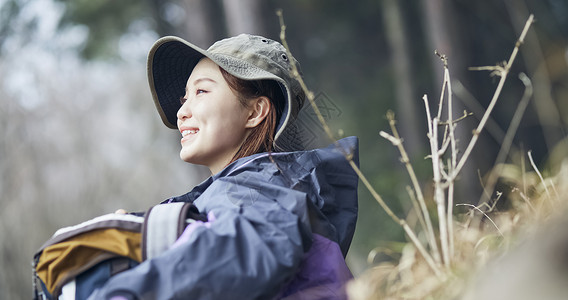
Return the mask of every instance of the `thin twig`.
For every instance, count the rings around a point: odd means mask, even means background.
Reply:
[[[428,133],[428,137],[430,142],[431,150],[431,156],[433,168],[433,173],[439,175],[439,165],[433,161],[439,159],[437,147],[437,125],[438,119],[432,119],[431,116],[429,104],[427,95],[424,95],[423,98],[424,103],[427,117]],[[438,184],[435,183],[436,190],[435,199],[441,199],[437,195],[441,190],[440,177],[436,178],[436,175],[434,175],[434,181],[438,180]],[[439,210],[438,213],[442,217],[438,219],[444,219],[443,211],[441,215]],[[444,248],[442,243],[442,252]],[[439,208],[439,205],[436,206]],[[443,198],[443,191],[442,196]]]
[[[454,236],[453,223],[454,225],[453,218],[453,208],[455,187],[453,183],[454,182],[452,179],[451,183],[448,188],[448,202],[447,221],[448,231],[449,253],[449,257],[452,258],[454,257]]]
[[[485,186],[484,191],[479,202],[480,203],[487,202],[493,193],[493,192],[498,179],[501,175],[503,169],[503,165],[511,147],[513,140],[521,121],[525,111],[533,94],[533,90],[531,81],[524,73],[520,73],[519,78],[525,86],[525,89],[522,97],[516,109],[506,134],[501,145],[500,149],[494,164],[496,167],[494,171],[490,173],[489,177]]]
[[[331,130],[327,124],[315,102],[315,98],[313,93],[308,89],[303,79],[300,75],[299,71],[293,59],[291,65],[292,68],[291,72],[294,78],[297,79],[309,102],[316,115],[326,134],[331,141],[336,141]],[[293,57],[286,40],[285,34],[286,26],[283,20],[282,10],[278,10],[277,15],[279,16],[281,28],[280,34],[280,38],[284,47],[285,47],[288,56]]]
[[[423,214],[414,191],[411,187],[407,185],[406,188],[408,194],[410,199],[413,205],[413,208],[418,218],[420,224],[423,231],[427,231],[427,227],[425,219],[424,214]]]
[[[465,109],[462,116],[453,120],[452,123],[456,124],[457,123],[467,118],[468,117],[473,115],[473,113],[469,112],[468,113]],[[447,125],[450,123],[447,121],[446,121],[438,123],[441,125]]]
[[[461,102],[471,113],[476,119],[480,120],[484,113],[485,109],[479,102],[465,87],[459,80],[453,80],[453,92]],[[505,133],[500,127],[494,119],[490,116],[487,121],[485,128],[486,132],[496,141],[502,141],[505,135]]]
[[[419,251],[435,274],[441,278],[443,275],[433,260],[430,254],[426,250],[415,234],[405,221],[397,217],[383,200],[382,198],[375,190],[363,174],[350,155],[344,151],[342,147],[338,147],[342,151],[348,162],[368,190],[378,203],[393,220],[402,226],[408,236]],[[299,82],[311,105],[326,133],[331,140],[335,140],[329,127],[326,123],[315,103],[313,93],[308,88],[300,75],[297,67],[294,61],[292,59],[292,74]],[[285,31],[286,27],[283,18],[282,10],[278,10],[277,14],[279,18],[281,27],[280,36],[282,43],[286,50],[289,57],[293,57],[289,49],[289,47],[285,38]]]
[[[426,94],[424,96],[423,94],[423,99],[427,116],[428,134],[430,135],[432,132],[432,125],[431,120],[432,120],[430,111],[428,98]]]
[[[439,118],[442,112],[443,96],[445,90],[446,80],[443,83],[442,96],[440,99],[438,114],[437,118],[431,119],[428,101],[426,96],[423,97],[425,103],[428,122],[428,136],[430,143],[431,156],[435,191],[434,198],[436,204],[438,216],[438,223],[440,238],[440,243],[442,251],[442,261],[445,267],[449,269],[449,264],[450,260],[449,255],[447,239],[447,230],[444,204],[445,206],[445,199],[441,179],[441,166],[439,162],[441,154],[439,150],[438,139],[438,126]]]
[[[506,65],[500,70],[500,74],[501,78],[491,101],[477,128],[475,130],[472,138],[458,164],[454,170],[453,175],[456,176],[460,172],[468,158],[479,137],[480,133],[484,127],[499,97],[503,87],[509,71],[510,71],[512,64],[516,57],[519,50],[520,45],[524,42],[524,39],[535,17],[531,14],[529,17],[521,34]]]
[[[446,74],[444,74],[444,78],[442,87],[441,92],[438,108],[437,119],[441,119],[443,105],[443,101],[445,93],[447,83],[449,82],[444,79],[446,78]],[[435,49],[435,54],[442,60],[444,67],[444,69],[447,69],[448,65],[447,55],[441,54],[436,50]]]
[[[501,64],[503,65],[489,66],[473,67],[469,67],[468,70],[475,71],[492,71],[496,73],[494,74],[498,74],[503,71],[505,63]]]
[[[523,194],[526,195],[527,195],[527,188],[526,169],[526,163],[524,155],[521,155],[521,172],[523,187]],[[524,153],[524,149],[523,145],[521,145],[521,149],[522,149],[521,153]]]
[[[406,151],[401,141],[400,136],[396,127],[396,122],[393,111],[389,111],[387,114],[387,118],[393,134],[392,139],[388,138],[398,149],[401,155],[401,159],[405,166],[417,195],[418,203],[420,204],[421,212],[426,222],[426,231],[429,243],[436,261],[440,263],[440,254],[438,249],[432,224],[421,187]],[[380,135],[385,137],[385,132]]]
[[[449,71],[446,62],[444,68],[445,80],[447,81],[448,107],[448,123],[451,146],[451,158],[448,169],[449,173],[456,167],[458,150],[455,135],[455,124],[453,120],[453,94]],[[453,219],[454,186],[455,177],[449,176],[447,180],[448,184],[449,184],[448,191],[447,220],[449,252],[449,257],[452,258],[454,253]]]
[[[441,157],[446,152],[449,147],[451,143],[451,140],[449,139],[444,138],[443,141],[442,147],[438,150],[438,153]]]
[[[358,176],[364,185],[369,191],[375,199],[379,204],[392,219],[402,227],[413,243],[417,248],[426,261],[430,267],[438,277],[442,278],[443,277],[442,273],[434,261],[431,255],[429,254],[410,227],[408,225],[405,220],[398,218],[386,204],[382,198],[375,190],[358,167],[352,160],[348,160],[350,165],[355,171]]]
[[[484,215],[493,225],[497,230],[502,237],[504,238],[504,235],[499,228],[489,216],[484,212],[477,207],[471,204],[456,204],[456,206],[466,206],[470,207]]]
[[[449,268],[449,253],[447,239],[447,227],[445,215],[446,215],[445,202],[445,197],[441,180],[442,180],[440,158],[438,146],[438,118],[434,118],[432,121],[432,127],[433,129],[429,136],[431,151],[431,156],[433,172],[434,188],[435,188],[434,199],[437,207],[437,211],[439,218],[438,223],[442,253],[442,260],[445,266]]]
[[[543,185],[548,198],[550,199],[548,200],[552,200],[551,196],[548,189],[545,181],[541,173],[534,162],[533,158],[532,157],[532,150],[529,150],[528,153],[529,160],[533,168],[539,177]]]
[[[534,207],[531,203],[530,199],[522,192],[518,193],[520,194],[521,199],[523,199],[533,213],[538,213]]]

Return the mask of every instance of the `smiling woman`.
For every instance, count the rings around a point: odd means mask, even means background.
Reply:
[[[166,37],[158,40],[150,52],[148,63],[149,82],[157,109],[166,125],[179,130],[182,135],[180,157],[187,162],[206,166],[211,170],[212,176],[183,195],[171,198],[152,208],[146,215],[146,220],[153,220],[156,212],[181,205],[191,205],[192,220],[167,246],[160,250],[142,248],[143,261],[120,273],[98,281],[90,299],[345,299],[344,284],[353,277],[344,259],[351,243],[357,216],[357,177],[344,156],[350,152],[357,163],[357,138],[346,138],[327,148],[304,150],[298,138],[295,120],[304,102],[304,95],[297,80],[290,73],[292,63],[297,63],[279,43],[262,37],[244,34],[217,42],[206,51],[176,37]],[[149,236],[153,231],[153,222],[143,221]],[[170,217],[177,225],[179,219]]]
[[[187,82],[186,93],[180,100],[182,105],[177,114],[177,124],[182,136],[180,158],[186,162],[208,166],[213,174],[219,172],[223,167],[239,158],[262,152],[267,152],[272,150],[273,137],[277,119],[281,113],[284,99],[276,83],[272,81],[247,81],[239,79],[221,68],[208,58],[203,58],[196,66]]]
[[[177,124],[182,136],[181,142],[182,148],[180,154],[181,159],[187,162],[208,166],[213,174],[218,173],[230,162],[241,146],[249,132],[250,128],[256,127],[266,116],[270,105],[268,99],[260,97],[249,101],[256,102],[246,106],[240,104],[235,94],[224,79],[218,66],[211,59],[204,58],[197,64],[187,82],[186,93],[182,99],[183,103],[177,114]]]

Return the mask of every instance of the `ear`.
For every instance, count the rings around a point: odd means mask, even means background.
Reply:
[[[250,107],[249,114],[245,128],[253,128],[257,126],[266,118],[269,113],[272,104],[268,98],[264,96],[262,96],[253,100],[249,107]]]

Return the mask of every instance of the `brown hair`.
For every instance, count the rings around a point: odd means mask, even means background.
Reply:
[[[247,108],[249,104],[249,100],[263,96],[267,97],[270,101],[270,107],[268,115],[260,124],[253,128],[231,161],[231,163],[240,158],[263,152],[271,152],[273,149],[273,142],[277,124],[282,114],[285,99],[282,90],[277,82],[273,80],[244,80],[236,77],[230,74],[222,68],[220,68],[222,74],[225,80],[231,89],[237,93],[237,97],[240,103]]]

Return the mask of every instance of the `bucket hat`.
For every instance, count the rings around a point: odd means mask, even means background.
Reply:
[[[279,83],[285,99],[284,108],[276,129],[274,139],[274,151],[291,151],[303,149],[302,141],[298,134],[298,129],[294,121],[303,105],[305,96],[299,82],[292,75],[292,61],[299,68],[298,62],[287,54],[286,49],[278,42],[261,36],[246,34],[235,36],[218,41],[206,50],[196,46],[178,37],[168,36],[161,38],[155,42],[148,55],[147,67],[149,83],[154,102],[164,124],[169,128],[177,129],[177,112],[181,106],[179,99],[184,95],[186,83],[193,69],[200,60],[206,56],[230,74],[244,80],[273,80]]]

